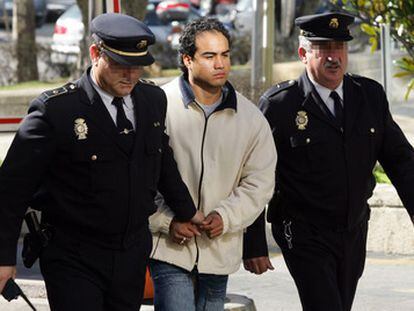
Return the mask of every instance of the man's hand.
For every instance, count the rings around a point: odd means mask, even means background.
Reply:
[[[187,241],[194,237],[195,235],[200,236],[201,234],[196,226],[190,222],[180,222],[175,219],[174,218],[171,222],[170,227],[170,235],[172,240],[177,243],[181,245],[182,245]]]
[[[16,266],[0,266],[0,293],[2,292],[5,285],[7,281],[11,278],[13,278],[13,280],[16,276]]]
[[[190,221],[191,222],[194,224],[202,224],[205,218],[204,214],[200,211],[197,210],[196,214],[194,215]]]
[[[246,270],[252,273],[259,275],[267,271],[268,270],[274,270],[274,268],[271,262],[267,256],[261,256],[263,257],[258,257],[247,259],[243,261],[245,270]]]
[[[208,215],[200,226],[200,229],[206,232],[207,236],[211,239],[221,235],[223,232],[224,226],[223,221],[220,215],[216,212],[213,212]]]

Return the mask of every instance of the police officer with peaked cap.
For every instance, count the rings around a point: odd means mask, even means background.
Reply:
[[[355,20],[352,16],[342,13],[327,13],[296,18],[296,23],[301,29],[298,53],[307,70],[298,79],[285,82],[272,87],[264,93],[260,100],[260,106],[272,128],[278,153],[278,161],[276,169],[276,190],[268,208],[268,221],[272,223],[273,236],[283,252],[284,259],[298,289],[303,310],[334,311],[345,311],[351,308],[358,281],[364,269],[366,249],[367,228],[370,211],[367,201],[376,185],[372,172],[378,160],[397,189],[403,203],[414,221],[414,150],[390,114],[388,101],[381,85],[371,79],[346,73],[347,61],[347,41],[352,39],[348,27]],[[263,235],[251,234],[245,241],[247,245],[256,243],[260,236],[265,247]]]
[[[153,199],[157,189],[163,194],[179,219],[201,221],[202,216],[196,209],[177,169],[164,129],[166,98],[162,90],[152,84],[139,80],[144,66],[152,64],[154,60],[148,51],[148,46],[155,42],[154,36],[146,25],[132,17],[120,14],[102,14],[91,22],[93,44],[89,48],[92,64],[79,80],[42,94],[31,103],[28,114],[21,125],[0,170],[0,292],[9,277],[15,277],[16,249],[23,216],[28,206],[42,210],[42,223],[47,223],[53,236],[47,247],[41,251],[40,266],[46,284],[51,310],[138,310],[141,304],[147,259],[152,246],[152,239],[148,227],[148,216],[155,212]]]

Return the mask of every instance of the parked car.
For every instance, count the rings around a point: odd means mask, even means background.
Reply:
[[[13,11],[13,0],[0,0],[0,22],[3,26],[7,20],[10,25],[11,25],[12,21]],[[46,1],[48,0],[34,0],[35,18],[37,28],[38,27],[42,26],[44,24],[46,17],[47,12],[46,7]]]
[[[163,65],[168,67],[176,64],[175,50],[178,45],[178,34],[182,31],[183,27],[188,21],[201,17],[200,13],[192,6],[188,6],[188,14],[183,17],[175,19],[165,18],[162,11],[157,13],[157,8],[159,4],[165,2],[160,0],[149,0],[147,6],[147,13],[143,21],[144,21],[155,35],[157,43],[157,49],[152,51],[156,54],[156,59]],[[51,62],[55,64],[72,64],[76,62],[80,51],[79,43],[82,38],[84,30],[84,26],[82,22],[82,14],[77,4],[73,5],[56,20],[51,48]],[[162,58],[157,56],[162,52]],[[188,3],[186,0],[181,3]]]
[[[51,48],[51,62],[54,64],[72,64],[76,63],[80,50],[79,43],[83,37],[84,29],[84,25],[82,22],[82,16],[79,7],[75,4],[70,7],[58,18],[55,24]]]
[[[54,19],[56,19],[61,15],[71,6],[76,3],[76,0],[47,0],[47,12],[48,20],[50,20],[49,18],[56,20]]]

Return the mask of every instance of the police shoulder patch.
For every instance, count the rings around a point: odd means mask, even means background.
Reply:
[[[61,87],[43,92],[42,94],[45,99],[49,99],[52,98],[65,94],[73,92],[77,87],[75,84],[71,83],[67,83],[67,84]]]
[[[295,80],[288,80],[275,85],[267,90],[263,95],[263,96],[268,98],[273,96],[280,92],[289,88],[297,84],[297,81]]]

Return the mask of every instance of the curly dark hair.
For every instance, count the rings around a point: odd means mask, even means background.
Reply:
[[[180,46],[179,49],[179,67],[186,76],[189,72],[183,62],[183,56],[188,54],[192,59],[196,51],[196,36],[201,33],[207,31],[216,31],[224,35],[228,41],[230,48],[231,46],[231,38],[230,34],[223,24],[215,18],[204,17],[192,21],[185,27],[179,39]]]

